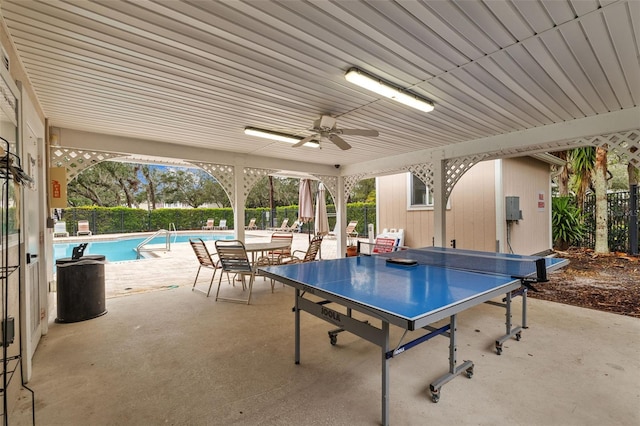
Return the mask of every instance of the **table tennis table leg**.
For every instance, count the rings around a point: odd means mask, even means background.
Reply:
[[[382,387],[382,426],[389,426],[389,359],[386,355],[389,350],[389,323],[383,320],[381,329],[383,337],[381,347],[382,350],[381,355],[382,373],[381,371]]]
[[[527,323],[527,298],[528,290],[525,288],[522,293],[522,319],[521,326],[524,330],[528,328]]]
[[[295,318],[294,322],[295,326],[294,336],[295,344],[295,364],[300,364],[300,312],[299,305],[300,291],[297,287],[295,290],[295,295],[294,312]]]
[[[466,359],[460,366],[456,366],[457,362],[457,358],[456,354],[457,350],[456,334],[457,324],[457,315],[450,316],[450,328],[449,335],[450,339],[449,352],[449,372],[430,384],[430,389],[432,397],[432,401],[437,403],[440,398],[440,391],[442,386],[447,383],[460,374],[465,373],[468,378],[472,378],[474,365],[472,361]]]
[[[495,342],[496,354],[501,355],[503,348],[503,343],[513,337],[518,341],[521,339],[521,331],[526,322],[526,290],[523,294],[523,309],[522,313],[523,317],[523,326],[520,326],[513,328],[512,321],[511,307],[512,301],[512,296],[511,292],[506,294],[505,303],[505,313],[506,319],[505,323],[506,327],[506,334]]]

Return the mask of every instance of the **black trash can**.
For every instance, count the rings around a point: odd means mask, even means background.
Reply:
[[[59,323],[68,323],[88,320],[106,314],[105,293],[105,275],[104,271],[105,255],[86,255],[78,259],[68,258],[63,258],[56,260],[57,278],[57,317],[55,321]]]

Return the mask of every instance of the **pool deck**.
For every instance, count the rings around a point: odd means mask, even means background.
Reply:
[[[189,243],[172,243],[170,251],[165,251],[164,247],[151,253],[154,257],[137,261],[115,262],[110,262],[105,265],[105,289],[107,298],[111,298],[144,292],[161,290],[185,286],[192,286],[199,264]],[[128,234],[112,234],[101,236],[56,238],[54,243],[66,243],[70,242],[78,244],[85,241],[108,240],[113,240]],[[337,239],[333,238],[324,238],[322,245],[322,259],[336,258]],[[311,237],[305,233],[293,233],[292,250],[299,250],[306,251]],[[269,241],[273,231],[247,231],[245,235],[253,237],[250,242]],[[211,270],[202,270],[198,282],[197,288],[207,288],[211,275]],[[209,240],[206,244],[211,253],[215,253],[214,242]],[[233,235],[233,231],[213,231],[214,234]],[[207,231],[194,230],[191,234],[201,234]],[[151,235],[154,233],[146,233],[143,235]],[[217,276],[214,283],[217,283]]]

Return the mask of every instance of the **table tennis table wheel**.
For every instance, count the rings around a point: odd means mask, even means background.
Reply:
[[[474,373],[473,371],[473,367],[471,367],[466,370],[466,374],[467,378],[471,379],[472,378]]]
[[[520,341],[521,339],[521,333],[519,332],[515,334],[516,341]]]
[[[496,351],[497,355],[501,355],[502,351],[502,345],[500,343],[496,342]]]
[[[337,335],[336,333],[328,332],[328,333],[330,340],[331,345],[335,346],[337,343]]]
[[[440,389],[431,389],[431,396],[432,402],[436,403],[439,401],[440,397]]]

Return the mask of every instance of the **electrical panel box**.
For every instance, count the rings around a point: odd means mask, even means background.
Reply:
[[[505,204],[506,204],[506,221],[517,221],[522,219],[522,213],[519,207],[519,196],[507,196]]]

